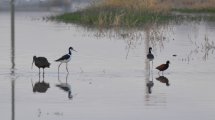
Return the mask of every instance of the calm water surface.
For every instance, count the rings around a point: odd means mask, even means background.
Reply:
[[[94,29],[88,29],[76,25],[52,22],[43,20],[42,17],[51,13],[23,12],[16,13],[15,63],[15,72],[11,71],[11,52],[10,29],[10,14],[6,12],[1,12],[0,15],[0,74],[0,113],[1,119],[6,120],[14,119],[17,120],[28,120],[32,119],[37,120],[144,120],[142,119],[154,120],[214,120],[215,102],[214,86],[215,68],[214,44],[215,40],[215,22],[195,22],[171,23],[161,25],[157,24],[146,26],[140,29],[124,30],[105,30],[101,31]],[[47,57],[51,64],[51,68],[45,70],[45,77],[39,77],[38,70],[35,66],[31,69],[32,59],[34,55]],[[68,52],[69,46],[73,46],[78,52],[74,52],[72,60],[69,64],[70,75],[66,73],[65,65],[61,66],[59,77],[57,70],[58,63],[53,61]],[[158,71],[154,68],[170,59],[170,68],[164,72],[164,76],[159,78]],[[149,46],[152,46],[155,57],[152,68],[149,63],[146,59]],[[62,90],[59,86],[63,84],[69,86],[72,94],[67,91]],[[154,83],[149,89],[147,83]]]

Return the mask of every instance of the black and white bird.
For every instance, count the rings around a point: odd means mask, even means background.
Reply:
[[[45,57],[39,57],[33,56],[32,69],[33,67],[33,63],[35,63],[35,67],[36,65],[39,69],[39,75],[40,73],[40,68],[44,69],[43,70],[43,77],[44,75],[44,70],[45,68],[49,68],[50,67],[50,63],[48,61]]]
[[[153,61],[154,57],[154,56],[151,52],[152,48],[150,47],[149,46],[149,51],[147,55],[147,59],[150,61]]]
[[[68,67],[68,63],[71,59],[72,55],[72,51],[74,51],[78,52],[72,48],[74,47],[69,47],[69,53],[65,55],[64,55],[60,58],[54,61],[59,62],[60,62],[59,66],[58,67],[58,72],[59,74],[59,69],[62,63],[66,63],[66,69],[69,74]]]

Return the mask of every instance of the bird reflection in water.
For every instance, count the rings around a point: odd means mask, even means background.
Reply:
[[[146,83],[147,89],[147,93],[150,94],[152,93],[152,87],[154,86],[153,77],[153,71],[150,69],[153,67],[150,67],[150,61],[147,61],[147,68],[149,72],[149,74],[146,74]]]
[[[148,93],[151,94],[152,92],[151,88],[154,86],[154,82],[153,81],[149,81],[146,85],[148,89]]]
[[[168,78],[164,76],[160,76],[157,78],[155,79],[161,82],[161,83],[165,83],[167,85],[165,86],[170,86]]]
[[[32,83],[33,91],[34,93],[38,92],[39,93],[43,93],[47,92],[48,88],[50,88],[50,87],[49,83],[45,82],[44,79],[44,75],[43,78],[42,83],[40,80],[40,74],[39,76],[39,81],[34,84],[33,85],[33,80]]]
[[[71,85],[67,83],[69,73],[67,73],[66,78],[66,82],[61,82],[61,81],[58,74],[58,78],[59,84],[56,84],[56,87],[58,87],[63,90],[63,91],[68,92],[68,98],[70,99],[74,98],[73,97],[71,90]]]

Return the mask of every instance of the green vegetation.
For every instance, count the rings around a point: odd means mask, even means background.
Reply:
[[[172,9],[172,11],[175,11],[183,13],[215,13],[215,8],[203,8],[199,9],[189,8],[182,8],[178,9]]]
[[[202,12],[211,13],[215,13],[215,6],[213,3],[215,3],[215,0],[205,0],[204,4],[202,1],[194,0],[183,0],[179,1],[171,0],[105,0],[105,1],[96,5],[94,5],[86,9],[72,13],[68,13],[57,16],[54,16],[50,18],[55,20],[62,21],[68,23],[75,23],[85,25],[95,26],[102,27],[108,27],[119,26],[128,27],[139,26],[152,22],[165,22],[179,18],[185,18],[183,17],[174,15],[172,12],[173,11],[181,12],[186,13],[194,13],[192,12],[198,13]],[[192,19],[199,19],[199,17],[189,17]],[[212,19],[215,17],[212,17],[208,19]],[[211,6],[212,3],[214,6]]]
[[[135,12],[137,11],[129,11],[125,9],[111,8],[88,8],[90,9],[85,9],[85,10],[72,13],[68,13],[61,15],[53,17],[53,19],[60,20],[58,21],[63,21],[69,23],[75,23],[80,24],[101,26],[105,27],[110,26],[110,27],[115,26],[135,26],[142,25],[148,22],[157,21],[161,21],[159,22],[165,21],[173,17],[172,15],[164,13],[155,13],[147,11],[139,12],[141,11]]]

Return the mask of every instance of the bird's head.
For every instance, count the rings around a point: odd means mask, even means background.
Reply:
[[[35,56],[33,56],[33,60],[34,60],[38,57]]]
[[[152,50],[152,47],[149,47],[149,50]]]
[[[166,64],[170,64],[170,63],[169,59],[167,62],[166,60]]]
[[[70,50],[77,52],[74,48],[73,50],[73,47],[69,47],[69,51]]]
[[[31,70],[33,68],[33,64],[35,60],[37,57],[35,56],[33,56],[33,60]]]

